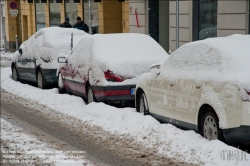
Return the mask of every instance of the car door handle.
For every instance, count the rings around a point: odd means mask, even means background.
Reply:
[[[200,86],[194,86],[198,89],[200,89]]]
[[[175,84],[170,84],[171,87],[175,86],[173,85]]]

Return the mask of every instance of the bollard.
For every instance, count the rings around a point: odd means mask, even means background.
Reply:
[[[5,52],[7,52],[7,45],[6,34],[4,37],[4,44]]]
[[[18,51],[18,36],[16,34],[16,51]]]

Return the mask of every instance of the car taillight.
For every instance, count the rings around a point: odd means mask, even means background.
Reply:
[[[104,73],[105,75],[105,79],[110,82],[121,82],[125,80],[121,77],[116,75],[114,75],[112,71],[109,70]]]

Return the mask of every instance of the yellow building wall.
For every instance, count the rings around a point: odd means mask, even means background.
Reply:
[[[36,32],[35,9],[35,5],[34,3],[30,3],[24,2],[21,0],[20,2],[21,16],[21,20],[22,38],[22,42],[24,42],[26,40]]]
[[[11,16],[9,12],[10,9],[9,4],[12,0],[6,0],[5,8],[6,14],[6,38],[10,49],[15,49],[16,41],[15,43],[16,39],[16,35],[19,36],[19,42],[20,40],[20,33],[19,28],[20,30],[19,20],[20,10],[17,16],[15,17]],[[18,3],[18,8],[20,7],[19,4],[20,4],[19,1],[15,1]]]
[[[65,4],[63,0],[62,3],[60,5],[60,9],[61,13],[60,11],[61,22],[62,24],[65,20],[65,9],[64,4]]]
[[[78,7],[77,11],[78,9],[78,16],[81,17],[82,20],[84,20],[84,16],[83,12],[84,14],[83,8],[83,4],[81,0],[80,3],[79,2],[77,7]]]
[[[128,0],[124,0],[126,1],[122,3],[122,24],[123,22],[122,30],[123,28],[122,32],[125,33],[129,33],[130,31],[129,16],[129,2]]]
[[[9,13],[9,3],[14,0],[6,0],[6,6],[5,4],[6,14],[6,31],[7,41],[14,46],[15,40],[17,34],[19,38],[19,45],[26,40],[36,32],[36,26],[35,3],[28,3],[27,0],[25,2],[22,0],[16,0],[19,5],[19,13],[17,17],[12,17]],[[98,15],[99,33],[129,33],[129,1],[127,0],[121,3],[116,0],[103,0],[100,2],[98,2]],[[45,17],[46,27],[50,27],[49,12],[49,0],[45,5]],[[61,12],[60,16],[61,22],[65,22],[65,5],[64,0],[60,5]],[[84,20],[83,15],[84,17],[83,4],[81,0],[77,5],[78,11],[78,16],[82,17],[82,20]]]
[[[98,9],[99,29],[99,33],[121,33],[123,32],[122,21],[122,3],[117,1],[118,0],[102,0],[102,1],[98,3]]]
[[[49,2],[48,0],[46,4],[45,2],[45,17],[46,27],[50,27],[49,13]]]

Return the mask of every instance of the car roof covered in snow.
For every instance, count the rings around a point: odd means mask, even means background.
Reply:
[[[210,80],[219,82],[224,81],[245,83],[250,86],[250,64],[249,66],[250,58],[250,35],[237,35],[239,34],[226,37],[211,38],[186,44],[181,47],[172,54],[168,60],[166,60],[163,66],[162,75],[168,76],[174,78],[184,78],[202,80]],[[174,75],[170,73],[175,73]]]
[[[154,63],[164,60],[169,57],[168,53],[152,38],[150,36],[142,34],[124,33],[120,34],[98,34],[86,37],[82,39],[74,49],[72,55],[79,56],[75,62],[72,62],[75,67],[79,66],[79,61],[81,61],[81,64],[86,63],[88,60],[92,65],[92,71],[95,67],[95,73],[98,73],[96,67],[100,68],[104,72],[108,70],[112,71],[114,74],[128,78],[133,78],[138,76],[143,73],[148,71],[150,66]]]
[[[48,48],[48,50],[53,50],[52,55],[56,56],[61,53],[65,54],[65,55],[70,53],[71,49],[71,35],[73,32],[73,46],[75,46],[80,40],[84,35],[89,35],[83,31],[72,28],[49,27],[47,27],[39,30],[21,45],[21,47],[25,56],[32,57],[35,55],[40,56],[48,56],[49,51],[48,53],[47,51],[46,54],[44,49],[40,49],[41,47],[46,48]]]

